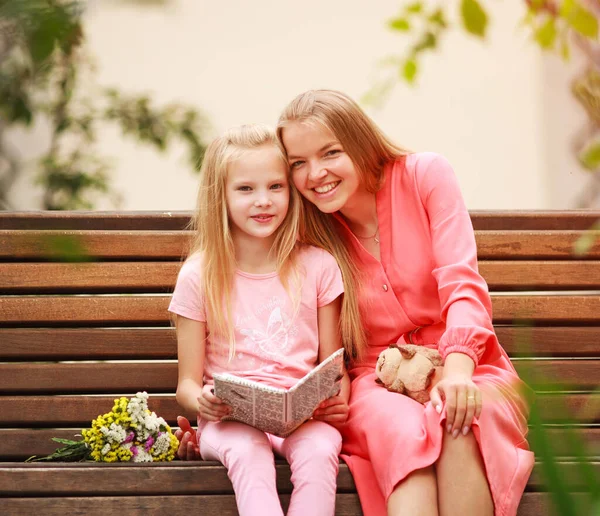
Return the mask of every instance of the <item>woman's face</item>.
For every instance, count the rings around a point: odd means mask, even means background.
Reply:
[[[339,142],[330,130],[318,123],[312,123],[292,122],[283,129],[282,138],[288,157],[294,184],[303,196],[316,205],[319,210],[325,213],[332,213],[343,209],[360,188],[360,179],[353,163]]]

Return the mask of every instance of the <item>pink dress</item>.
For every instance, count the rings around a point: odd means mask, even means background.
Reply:
[[[344,440],[342,454],[354,477],[365,516],[386,515],[385,502],[397,484],[412,472],[435,463],[440,456],[444,429],[445,411],[439,416],[430,403],[422,405],[403,395],[389,392],[375,382],[374,368],[379,353],[391,343],[401,340],[408,341],[410,332],[413,343],[437,346],[443,357],[453,352],[466,353],[477,365],[473,378],[483,392],[483,406],[480,418],[473,423],[472,430],[481,450],[497,516],[515,514],[535,460],[526,440],[528,408],[521,394],[524,387],[496,336],[491,321],[491,303],[486,283],[478,273],[476,244],[471,222],[452,168],[444,158],[431,152],[410,155],[386,166],[384,186],[376,195],[380,237],[381,263],[364,249],[340,216],[336,216],[354,249],[363,275],[361,301],[369,343],[366,357],[349,371],[352,381],[349,419],[342,432]]]

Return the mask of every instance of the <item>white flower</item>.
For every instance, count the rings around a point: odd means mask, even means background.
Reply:
[[[113,422],[109,428],[105,427],[101,427],[100,430],[104,436],[109,442],[113,442],[118,444],[125,440],[127,436],[126,430],[121,426]]]
[[[170,446],[170,438],[168,433],[162,433],[156,440],[154,444],[154,455],[157,456],[167,452]]]
[[[111,445],[108,443],[102,448],[101,453],[102,455],[106,455],[111,449]]]
[[[145,451],[142,447],[138,447],[138,452],[133,457],[133,462],[152,462],[153,460],[152,455]]]

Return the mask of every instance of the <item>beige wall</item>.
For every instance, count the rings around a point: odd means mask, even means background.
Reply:
[[[104,85],[114,85],[127,92],[149,92],[158,102],[181,101],[202,109],[212,121],[211,136],[229,126],[247,122],[274,123],[282,106],[298,93],[308,88],[323,87],[340,89],[358,99],[368,90],[377,74],[377,61],[397,49],[401,52],[407,40],[384,29],[385,20],[397,12],[400,0],[304,0],[300,2],[277,0],[228,1],[172,0],[169,7],[141,9],[106,0],[92,4],[86,29],[91,49],[96,56],[99,82]],[[436,151],[445,155],[455,167],[469,209],[566,208],[573,194],[557,196],[555,192],[574,187],[568,177],[581,174],[569,160],[568,131],[578,123],[567,91],[569,70],[545,59],[516,27],[523,11],[520,2],[492,3],[492,24],[487,41],[482,44],[460,33],[447,36],[441,52],[422,59],[423,72],[416,88],[399,85],[383,109],[369,112],[390,136],[411,149]],[[114,186],[123,193],[122,209],[167,210],[191,209],[195,203],[196,177],[190,173],[181,147],[162,156],[123,137],[116,130],[108,129],[101,132],[101,151],[114,158]],[[12,138],[25,155],[34,156],[44,145],[44,127],[37,127],[32,136],[21,133]],[[22,208],[36,208],[37,195],[25,181],[20,183],[16,200]],[[574,120],[567,129],[561,118],[568,114]]]

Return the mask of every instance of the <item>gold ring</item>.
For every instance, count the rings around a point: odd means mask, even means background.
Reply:
[[[467,400],[472,399],[474,400],[475,398],[475,396],[469,396],[468,395]]]

